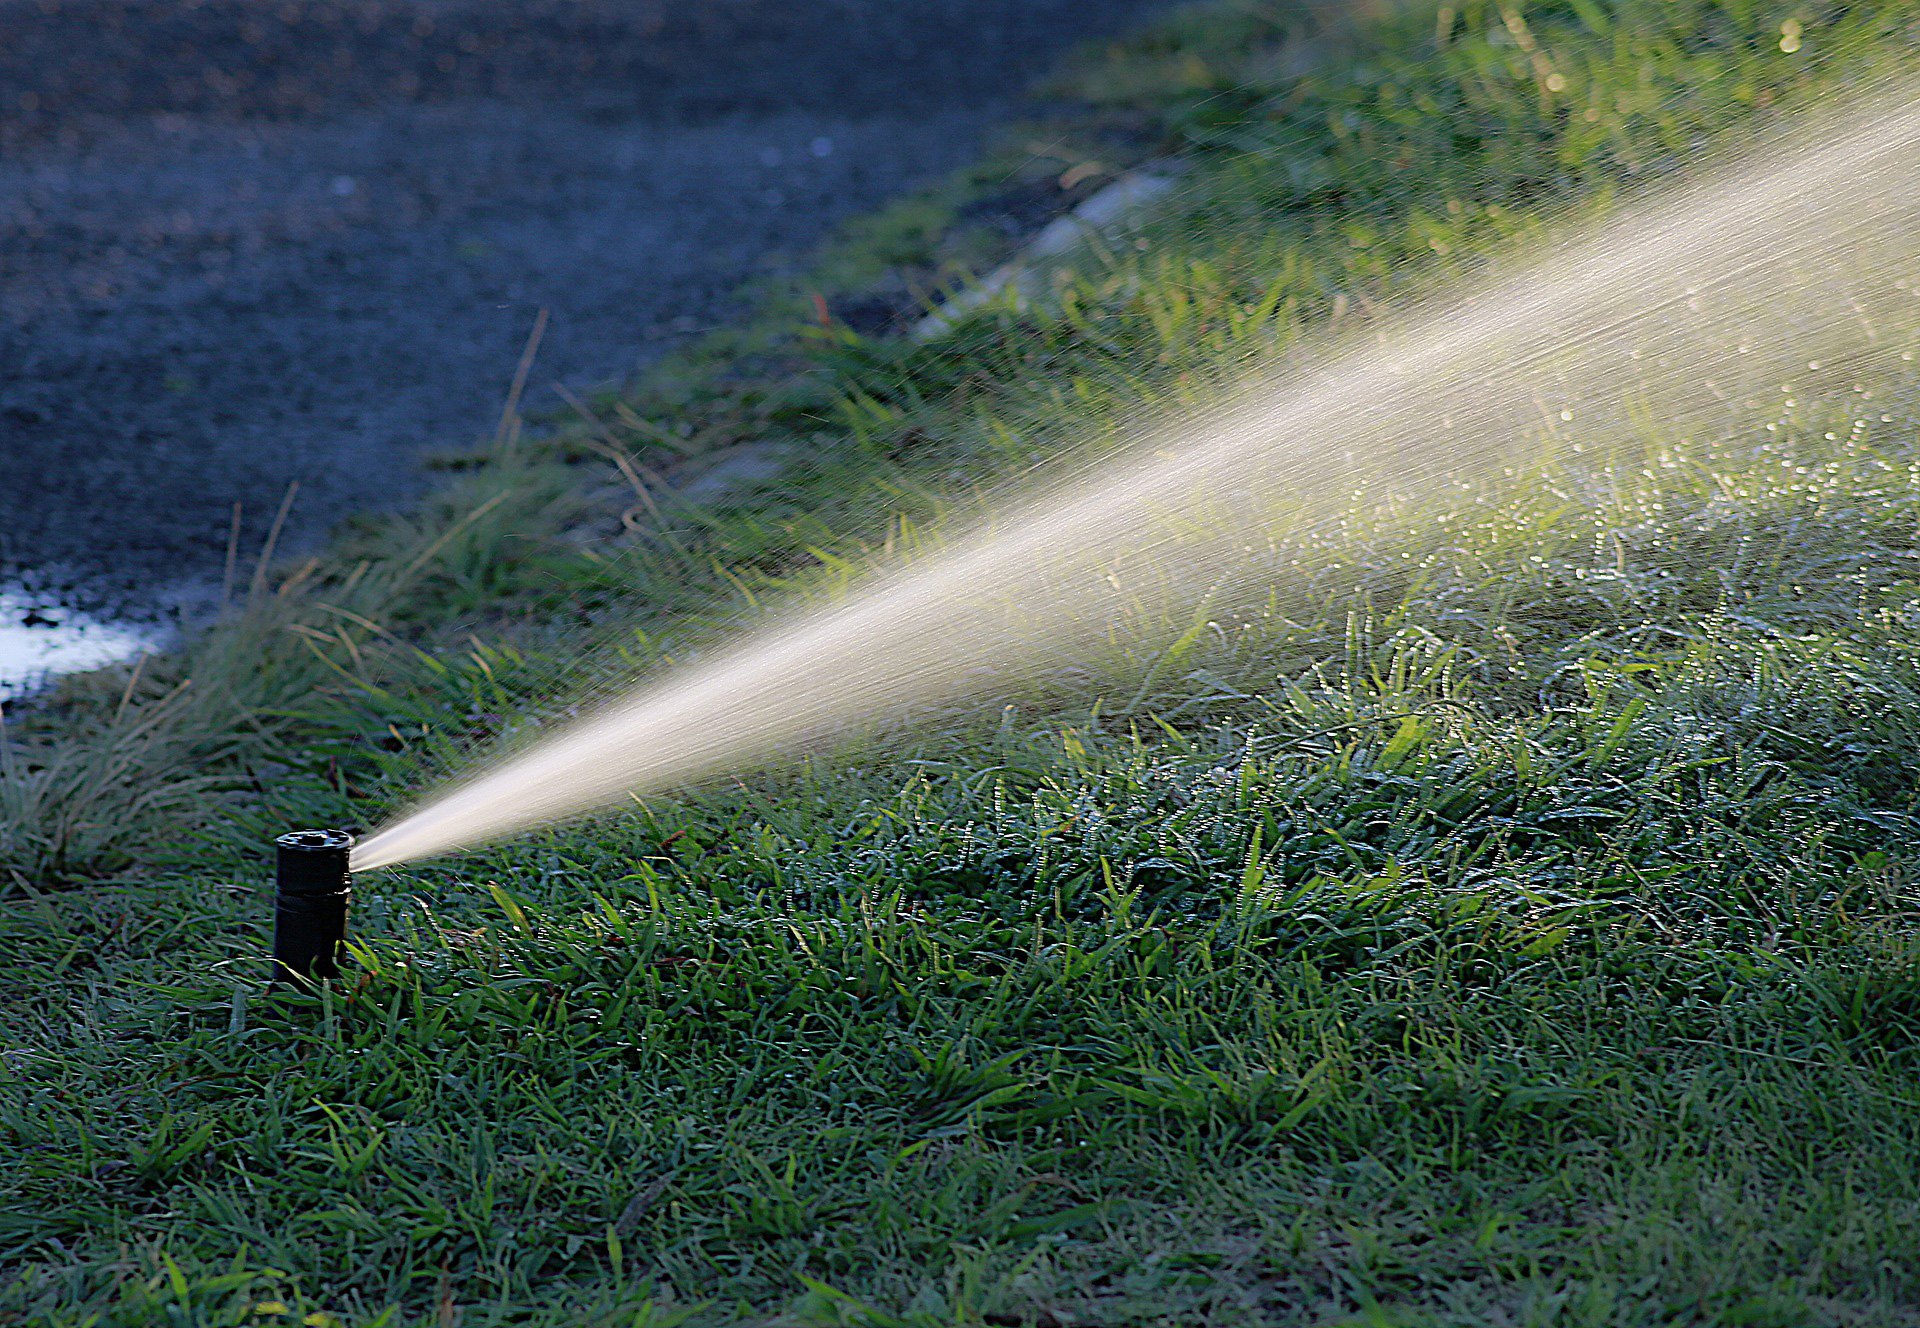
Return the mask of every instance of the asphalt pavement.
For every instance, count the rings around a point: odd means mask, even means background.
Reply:
[[[1074,43],[1112,33],[1166,3],[1162,0],[11,0],[0,0],[0,608],[56,620],[76,607],[137,618],[201,599],[222,573],[234,503],[242,505],[242,547],[256,549],[291,482],[300,484],[282,547],[309,545],[344,515],[420,492],[422,453],[467,445],[489,432],[538,309],[551,309],[538,377],[582,385],[628,374],[680,338],[734,316],[733,293],[775,254],[801,253],[839,221],[963,163],[1031,80]]]

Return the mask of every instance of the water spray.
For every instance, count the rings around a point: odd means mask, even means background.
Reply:
[[[315,829],[292,832],[277,837],[276,905],[273,953],[273,980],[309,990],[319,982],[338,977],[338,955],[345,938],[352,883],[349,858],[354,838],[342,830]]]
[[[1721,426],[1748,401],[1777,396],[1787,385],[1858,382],[1885,367],[1920,328],[1920,191],[1920,99],[1906,86],[1805,121],[1724,169],[1545,250],[1519,271],[1470,284],[1460,297],[1383,319],[1376,342],[1259,375],[1219,409],[1156,431],[1133,455],[1017,508],[922,564],[901,569],[826,610],[772,624],[695,668],[676,672],[461,783],[375,832],[353,855],[361,871],[451,851],[640,792],[655,791],[828,742],[855,726],[899,722],[928,707],[964,701],[1011,672],[1069,668],[1139,622],[1182,617],[1217,594],[1237,595],[1264,573],[1255,551],[1287,533],[1337,528],[1357,495],[1379,511],[1408,510],[1419,493],[1503,484],[1527,449],[1569,450],[1568,423],[1597,445],[1632,437],[1642,417],[1674,436]]]

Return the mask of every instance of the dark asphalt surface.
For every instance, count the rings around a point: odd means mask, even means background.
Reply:
[[[244,504],[243,548],[256,550],[290,480],[301,484],[283,549],[310,543],[343,515],[419,491],[419,453],[469,444],[490,431],[537,309],[553,311],[535,378],[589,384],[627,373],[686,333],[728,318],[730,293],[775,254],[804,250],[835,222],[965,161],[1026,84],[1074,42],[1114,32],[1163,0],[41,0],[0,0],[0,587],[134,615],[201,600],[221,576],[233,503]]]

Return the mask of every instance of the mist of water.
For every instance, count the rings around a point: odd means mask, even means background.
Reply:
[[[1920,101],[1889,95],[1620,216],[1591,234],[1554,245],[1521,271],[1417,312],[1367,346],[1324,364],[1252,383],[1204,418],[1159,430],[1106,470],[1001,515],[945,553],[897,571],[837,606],[761,629],[711,661],[657,682],[440,795],[372,835],[354,854],[355,869],[377,868],[469,846],[620,798],[752,766],[1042,670],[1083,658],[1148,603],[1167,611],[1243,586],[1274,523],[1329,521],[1363,495],[1409,495],[1450,483],[1487,484],[1548,448],[1625,435],[1651,418],[1665,437],[1732,422],[1751,397],[1777,400],[1784,384],[1850,383],[1883,370],[1919,321]]]

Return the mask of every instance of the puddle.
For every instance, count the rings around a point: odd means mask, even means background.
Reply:
[[[128,660],[159,645],[157,631],[100,619],[0,585],[0,700],[23,696],[61,674],[83,671]]]

